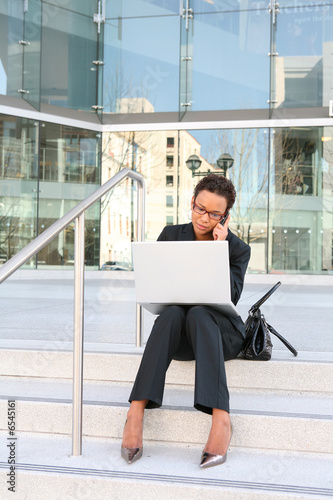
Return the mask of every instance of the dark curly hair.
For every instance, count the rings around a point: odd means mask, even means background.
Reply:
[[[211,173],[205,177],[200,180],[197,184],[194,189],[194,198],[196,199],[200,191],[206,190],[224,197],[227,201],[227,210],[229,211],[233,206],[235,202],[236,196],[236,191],[232,182],[228,179],[221,175]]]

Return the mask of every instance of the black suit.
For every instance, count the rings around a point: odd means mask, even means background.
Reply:
[[[170,306],[156,319],[145,350],[129,401],[148,399],[147,408],[155,408],[161,406],[163,396],[166,371],[172,359],[183,360],[196,360],[195,389],[195,395],[194,406],[199,410],[211,414],[213,407],[229,411],[229,396],[226,379],[224,361],[237,357],[242,348],[245,334],[243,320],[239,317],[226,317],[221,313],[206,306]],[[232,301],[236,306],[243,288],[244,278],[250,255],[250,247],[228,230],[231,294]],[[192,223],[183,225],[165,226],[157,241],[195,241],[195,236]]]
[[[236,305],[241,295],[243,287],[245,274],[250,257],[250,247],[229,230],[228,231],[228,235],[226,239],[229,243],[229,261],[230,265],[231,297],[232,302]],[[195,241],[195,235],[192,223],[189,224],[166,226],[158,238],[158,241]],[[241,318],[234,318],[229,318],[233,324],[243,335],[245,338],[244,324]]]

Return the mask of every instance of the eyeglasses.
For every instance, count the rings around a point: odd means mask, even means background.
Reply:
[[[193,202],[193,210],[198,214],[203,215],[207,213],[210,219],[216,222],[220,222],[223,218],[225,214],[218,214],[213,212],[209,212],[202,208],[197,205]]]

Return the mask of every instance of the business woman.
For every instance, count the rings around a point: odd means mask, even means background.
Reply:
[[[229,409],[229,395],[225,371],[225,361],[237,357],[242,348],[245,335],[244,324],[240,317],[229,317],[207,306],[170,306],[156,319],[146,346],[129,400],[131,404],[124,428],[121,455],[128,463],[132,463],[142,457],[143,445],[142,438],[144,409],[157,408],[162,405],[166,371],[172,359],[181,360],[195,360],[195,380],[194,407],[198,410],[212,415],[212,424],[208,439],[201,456],[200,467],[205,468],[224,463],[226,459],[232,431]],[[235,202],[236,192],[231,181],[222,176],[210,174],[199,181],[195,188],[191,203],[191,223],[165,227],[157,241],[180,241],[227,240],[229,245],[230,281],[232,302],[236,305],[243,289],[244,278],[250,255],[250,247],[232,233],[228,227],[230,217],[229,212]],[[198,276],[209,264],[209,254],[206,261],[198,263]]]

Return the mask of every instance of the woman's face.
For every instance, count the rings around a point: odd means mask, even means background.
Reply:
[[[201,208],[209,212],[213,212],[222,216],[227,210],[227,202],[226,198],[215,193],[212,193],[206,190],[201,190],[196,199],[192,198],[191,204],[192,212],[192,222],[195,235],[197,240],[206,240],[213,239],[212,231],[219,222],[210,219],[208,213],[201,215],[197,213],[193,210],[194,203]]]

